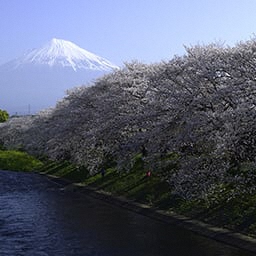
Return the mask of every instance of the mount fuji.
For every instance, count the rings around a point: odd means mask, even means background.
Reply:
[[[119,69],[120,68],[106,59],[98,56],[84,49],[69,41],[54,38],[50,42],[46,43],[43,47],[29,51],[19,58],[13,60],[0,66],[0,86],[1,90],[0,99],[0,109],[5,109],[11,114],[28,114],[35,113],[45,108],[54,106],[58,100],[65,96],[66,90],[76,86],[87,85],[95,79],[109,72]]]

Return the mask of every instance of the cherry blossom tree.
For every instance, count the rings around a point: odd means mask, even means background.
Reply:
[[[6,123],[0,124],[0,143],[9,148],[21,147],[34,155],[43,155],[56,160],[67,160],[78,165],[86,166],[92,174],[96,172],[110,161],[114,162],[119,171],[130,170],[135,155],[142,154],[145,168],[150,168],[169,183],[173,192],[187,199],[204,198],[221,184],[233,183],[238,185],[254,179],[253,169],[256,153],[255,128],[256,80],[255,72],[256,66],[256,39],[230,47],[218,44],[187,47],[185,56],[176,56],[169,61],[148,65],[135,61],[127,64],[122,68],[97,80],[88,87],[81,86],[68,91],[66,96],[52,109],[43,111],[34,117],[11,118]],[[246,176],[239,171],[246,166],[251,166]],[[249,181],[248,189],[254,191],[254,183]]]

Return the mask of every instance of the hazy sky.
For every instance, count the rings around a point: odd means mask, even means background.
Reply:
[[[118,65],[134,60],[150,63],[171,59],[174,54],[182,55],[184,51],[183,45],[207,44],[219,40],[229,45],[233,45],[240,41],[245,41],[253,37],[256,30],[256,0],[0,0],[0,64],[20,56],[28,50],[40,47],[53,38],[69,40],[85,49],[108,59]]]

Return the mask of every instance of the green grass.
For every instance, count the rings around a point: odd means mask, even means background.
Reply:
[[[140,154],[134,158],[135,163],[132,169],[128,173],[127,171],[119,172],[113,167],[106,169],[105,177],[102,177],[100,173],[91,176],[85,168],[77,168],[73,165],[67,162],[48,162],[38,170],[42,173],[67,179],[74,182],[78,182],[84,185],[93,187],[99,190],[103,190],[117,196],[122,196],[157,208],[166,209],[170,207],[172,203],[170,190],[168,184],[164,181],[161,180],[157,173],[152,172],[152,177],[146,177],[146,173],[143,169],[143,165]]]
[[[13,150],[0,150],[0,169],[8,170],[21,171],[32,171],[39,168],[43,165],[43,163],[32,156],[24,152],[17,151]]]
[[[60,162],[50,161],[46,161],[43,166],[40,167],[38,171],[45,174],[49,175],[53,175],[61,178],[69,180],[73,182],[80,182],[88,178],[89,174],[86,168],[80,167],[76,167],[75,165],[71,164],[67,161]]]

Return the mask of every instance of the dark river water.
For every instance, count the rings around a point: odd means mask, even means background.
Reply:
[[[180,228],[165,224],[140,215],[86,196],[81,194],[70,192],[65,192],[57,185],[50,181],[45,177],[35,174],[0,171],[0,256],[97,256],[195,256],[246,256],[253,255],[243,251],[193,234]]]

